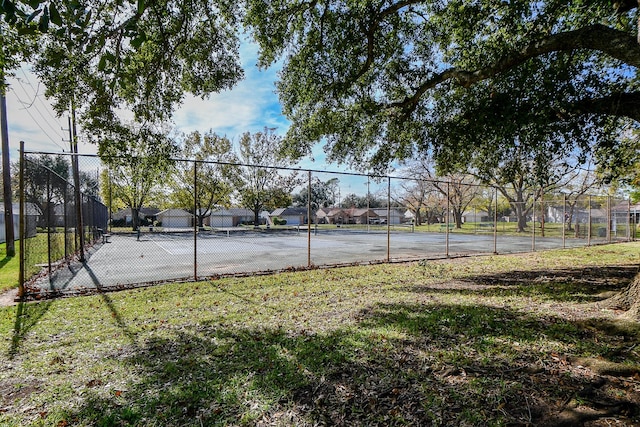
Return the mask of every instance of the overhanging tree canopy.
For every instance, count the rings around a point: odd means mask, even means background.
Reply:
[[[103,1],[95,0],[73,1],[51,0],[7,0],[0,3],[0,17],[20,34],[32,34],[38,38],[40,50],[31,57],[37,74],[47,87],[47,96],[53,99],[53,104],[59,115],[75,105],[87,128],[92,130],[90,137],[95,142],[102,142],[112,130],[120,131],[118,109],[131,110],[139,122],[168,120],[187,92],[201,97],[231,87],[244,75],[239,63],[239,42],[237,32],[238,3],[225,1],[195,0],[187,2],[175,0],[127,0]]]
[[[285,55],[285,61],[278,89],[284,112],[293,122],[287,136],[293,154],[306,155],[313,143],[325,138],[331,159],[383,169],[390,161],[408,158],[433,148],[442,167],[453,167],[457,162],[468,164],[476,153],[493,151],[503,146],[544,144],[556,151],[580,149],[609,148],[622,127],[640,122],[640,95],[637,69],[640,64],[636,1],[521,1],[515,2],[454,0],[442,2],[422,1],[292,1],[268,2],[249,0],[247,19],[261,48],[261,64],[266,66]]]

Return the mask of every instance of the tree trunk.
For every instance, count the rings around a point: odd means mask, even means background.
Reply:
[[[132,229],[133,231],[137,231],[139,227],[139,211],[140,210],[133,207],[131,208],[132,218]]]
[[[640,273],[639,271],[629,286],[622,292],[602,302],[602,305],[606,308],[621,310],[625,311],[623,317],[631,320],[640,321]]]

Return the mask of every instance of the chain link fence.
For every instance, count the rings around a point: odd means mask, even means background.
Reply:
[[[96,157],[59,154],[24,153],[21,164],[21,234],[24,292],[28,297],[109,290],[180,280],[192,280],[320,267],[531,251],[634,240],[637,215],[628,200],[596,195],[574,195],[560,191],[544,193],[535,187],[517,197],[501,189],[455,179],[440,181],[187,160],[175,160],[154,170],[144,159],[100,159]]]

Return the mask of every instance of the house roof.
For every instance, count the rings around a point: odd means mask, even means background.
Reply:
[[[382,216],[387,216],[387,208],[380,208],[378,209],[373,209],[373,210],[377,215]],[[402,212],[398,209],[400,208],[392,208],[388,211],[390,211],[391,216],[398,216],[402,215]]]
[[[287,208],[279,208],[271,212],[271,216],[291,216],[306,215],[307,213],[307,208],[305,207],[289,207]]]
[[[253,217],[253,211],[245,208],[230,208],[228,209],[218,209],[211,212],[210,216],[225,216],[229,217],[234,216],[236,217],[241,216],[248,216]]]
[[[344,209],[340,208],[321,208],[317,211],[317,215],[321,217],[325,216],[328,217],[332,217],[338,215],[348,215],[348,214]]]
[[[150,207],[142,207],[138,213],[138,217],[140,218],[157,216],[161,209]],[[112,215],[112,219],[124,219],[126,216],[131,214],[131,208],[124,208],[120,209]]]
[[[193,215],[188,212],[182,209],[177,209],[173,208],[171,209],[167,209],[162,211],[157,214],[158,217],[167,217],[165,216],[174,217],[190,217]]]
[[[368,214],[370,216],[378,216],[375,212],[374,210],[365,208],[352,208],[347,210],[346,210],[351,216],[356,217],[363,216]]]

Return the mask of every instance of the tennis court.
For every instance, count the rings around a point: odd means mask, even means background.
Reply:
[[[195,240],[193,232],[172,233],[112,234],[108,243],[96,244],[85,264],[77,263],[62,266],[49,276],[34,282],[29,287],[30,293],[74,293],[99,289],[114,289],[170,281],[275,271],[303,267],[420,259],[433,259],[451,256],[480,254],[524,252],[531,251],[533,242],[530,236],[501,236],[494,240],[494,233],[477,234],[405,232],[388,233],[379,231],[327,229],[319,231],[300,230],[244,231],[231,230],[215,232],[200,232]],[[548,249],[562,247],[562,241],[556,238],[536,238],[535,249]],[[586,245],[583,239],[566,240],[565,247]]]

